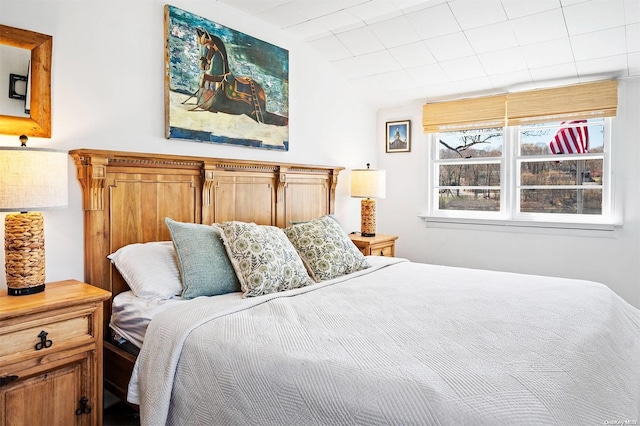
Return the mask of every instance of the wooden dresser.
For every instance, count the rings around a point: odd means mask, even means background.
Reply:
[[[377,234],[373,237],[364,237],[358,234],[350,234],[350,238],[363,254],[367,256],[380,256],[395,257],[395,242],[399,236],[381,234]]]
[[[103,301],[110,297],[110,292],[75,280],[47,283],[44,292],[23,296],[8,296],[6,291],[0,291],[0,426],[20,425],[101,425],[103,403],[102,380]]]

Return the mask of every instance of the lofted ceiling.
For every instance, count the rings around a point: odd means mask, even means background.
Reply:
[[[293,37],[307,43],[329,62],[365,97],[377,108],[501,93],[615,77],[620,79],[640,75],[640,0],[215,0],[232,8],[274,25]]]

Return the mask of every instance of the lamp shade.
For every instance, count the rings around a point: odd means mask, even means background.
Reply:
[[[351,169],[351,197],[358,198],[385,198],[386,192],[386,174],[385,170],[372,169],[366,168],[368,169]]]
[[[0,211],[9,212],[18,212],[35,211],[66,207],[68,203],[68,155],[66,151],[41,148],[13,147],[0,147]]]

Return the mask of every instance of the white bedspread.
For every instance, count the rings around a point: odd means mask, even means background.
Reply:
[[[141,405],[141,424],[274,425],[412,425],[548,424],[571,425],[636,424],[640,421],[640,313],[603,285],[592,282],[428,265],[381,258],[372,260],[377,266],[350,277],[274,295],[245,299],[200,299],[158,314],[150,323],[129,389],[129,401]]]

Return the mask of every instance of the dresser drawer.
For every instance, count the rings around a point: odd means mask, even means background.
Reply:
[[[394,248],[393,244],[387,244],[383,245],[375,245],[371,246],[371,255],[374,256],[380,256],[393,257],[394,255]]]
[[[68,312],[43,318],[37,316],[21,318],[24,321],[4,326],[0,332],[0,365],[15,360],[22,360],[28,357],[45,355],[51,352],[61,350],[88,343],[94,340],[92,325],[94,309],[85,309],[80,311]]]
[[[384,245],[386,246],[376,247],[372,247],[372,255],[391,257],[395,256],[394,255],[393,250],[393,245]]]
[[[365,237],[355,234],[350,234],[349,236],[351,240],[365,256],[376,256],[395,257],[395,242],[398,237],[393,235],[387,235],[381,234],[371,237]]]

